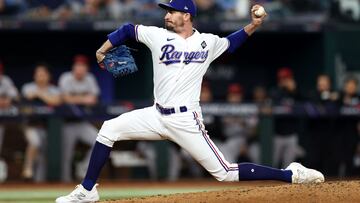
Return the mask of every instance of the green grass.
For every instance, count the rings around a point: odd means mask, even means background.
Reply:
[[[98,189],[102,200],[112,200],[133,197],[159,195],[159,194],[163,195],[179,193],[195,192],[208,191],[219,190],[224,189],[229,187],[210,187],[212,188],[200,187],[193,188],[187,187],[189,188],[167,188],[169,189],[161,188],[155,188],[151,189],[147,188],[108,188]],[[70,189],[47,189],[31,191],[30,187],[29,189],[24,189],[5,191],[0,191],[0,203],[49,203],[53,203],[56,197],[67,194],[72,190]]]

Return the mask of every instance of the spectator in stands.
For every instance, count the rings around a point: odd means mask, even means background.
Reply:
[[[309,165],[323,171],[330,176],[334,176],[338,175],[339,163],[340,158],[339,149],[340,138],[336,134],[336,119],[333,115],[337,113],[337,107],[336,102],[338,98],[338,93],[332,90],[330,77],[326,74],[322,74],[317,77],[317,90],[311,94],[309,101],[312,101],[306,105],[306,110],[310,117],[308,120],[308,128],[310,139],[311,140],[309,149],[307,151],[309,154],[308,158],[310,163]]]
[[[312,93],[311,98],[312,96],[313,100],[319,103],[325,103],[329,102],[332,103],[338,100],[338,94],[337,92],[332,90],[331,81],[330,76],[329,76],[325,74],[322,74],[317,77],[317,91]]]
[[[121,14],[122,15],[117,18],[122,17],[127,18],[130,16],[134,18],[139,17],[143,18],[154,17],[161,15],[161,10],[160,12],[157,8],[157,2],[154,0],[124,0],[120,1],[121,5],[118,10]],[[113,17],[117,17],[114,15],[118,12],[114,10],[112,6],[108,6],[110,12]]]
[[[273,104],[289,110],[288,114],[282,115],[275,115],[274,120],[275,123],[274,130],[275,135],[273,141],[274,148],[273,155],[273,166],[276,167],[286,168],[286,166],[295,161],[297,157],[300,148],[298,144],[299,128],[299,119],[292,114],[292,109],[296,103],[301,100],[301,96],[298,91],[296,82],[293,76],[293,73],[291,69],[287,67],[283,67],[278,70],[277,75],[277,86],[272,92],[272,98]]]
[[[226,97],[227,102],[232,104],[236,104],[240,103],[244,101],[244,91],[243,86],[242,86],[238,83],[233,83],[228,86],[227,96]]]
[[[125,15],[127,14],[123,11],[124,5],[120,2],[122,1],[116,0],[105,0],[106,7],[108,14],[111,19],[120,19],[121,17],[128,16],[128,17],[132,15]]]
[[[227,11],[234,8],[236,6],[237,0],[216,0],[216,3],[221,6],[222,9]],[[249,0],[245,0],[247,1]]]
[[[83,16],[87,18],[90,17],[103,18],[107,17],[107,13],[105,1],[103,0],[85,0],[84,3],[83,7],[80,9],[80,13],[77,13],[81,16]],[[77,14],[76,16],[78,16]]]
[[[4,65],[0,60],[0,111],[5,113],[11,109],[14,103],[18,102],[19,98],[18,91],[10,77],[4,74]],[[0,155],[2,151],[3,142],[4,138],[5,124],[1,122],[0,127]],[[2,163],[3,161],[0,158],[0,160]]]
[[[257,106],[259,111],[257,115],[252,115],[251,118],[253,129],[249,131],[249,135],[247,139],[249,155],[251,160],[253,160],[257,163],[260,163],[261,152],[260,139],[259,141],[261,130],[261,126],[259,125],[260,119],[260,114],[263,115],[270,115],[272,111],[271,104],[271,100],[268,95],[268,93],[265,87],[261,85],[259,85],[254,87],[252,94],[252,102]]]
[[[222,133],[220,128],[219,126],[221,125],[219,117],[214,115],[204,114],[203,119],[205,120],[203,121],[206,126],[206,129],[211,135],[216,136],[222,137]],[[214,99],[213,90],[211,84],[213,84],[209,81],[204,79],[201,90],[200,95],[200,102],[203,104],[218,104]]]
[[[140,0],[140,2],[142,5],[140,12],[136,12],[137,16],[142,17],[146,17],[157,18],[162,16],[164,12],[158,9],[157,9],[159,1],[160,3],[161,1],[159,0]],[[167,2],[166,0],[165,2]]]
[[[203,103],[209,103],[213,101],[213,96],[212,91],[210,85],[210,83],[209,82],[204,80],[202,84],[202,86],[200,96],[200,101]]]
[[[25,10],[27,5],[25,0],[0,0],[0,16],[14,16],[20,14]]]
[[[340,152],[342,153],[341,158],[341,164],[345,167],[344,174],[339,174],[343,176],[345,175],[350,176],[356,175],[355,171],[356,171],[355,163],[353,159],[356,155],[358,139],[359,137],[357,128],[360,122],[358,118],[353,116],[344,115],[339,118],[337,122],[338,128],[338,134],[341,140],[341,148]],[[360,98],[358,92],[358,81],[355,77],[350,77],[345,80],[342,92],[340,94],[339,100],[339,104],[340,108],[354,108],[358,109],[360,106]]]
[[[13,16],[15,15],[35,18],[73,19],[78,18],[105,19],[120,19],[123,17],[129,18],[138,17],[156,17],[162,14],[156,8],[158,2],[166,2],[166,0],[33,0],[29,1],[23,0],[0,0],[0,16]],[[228,19],[248,18],[248,10],[252,2],[249,0],[196,0],[199,10],[199,19],[209,20],[218,19],[224,16]],[[308,13],[311,11],[319,13],[330,9],[331,2],[327,0],[316,1],[306,0],[257,0],[256,3],[263,5],[272,16],[281,16],[299,13]]]
[[[266,88],[263,86],[256,86],[253,90],[253,96],[252,94],[253,99],[252,101],[259,107],[259,111],[262,113],[266,114],[270,114],[271,112],[271,100],[268,95]]]
[[[46,127],[44,121],[41,119],[30,119],[26,124],[24,131],[25,136],[27,144],[25,155],[25,159],[22,176],[27,179],[33,180],[37,182],[45,181],[46,175]],[[34,81],[29,83],[24,84],[22,88],[22,95],[25,101],[33,105],[43,105],[51,107],[57,106],[61,104],[60,92],[58,88],[50,83],[51,79],[51,75],[49,71],[49,66],[44,63],[36,65],[34,72]]]
[[[122,18],[127,19],[130,17],[135,18],[139,17],[142,18],[156,18],[160,16],[162,11],[158,9],[157,10],[157,5],[158,1],[156,0],[105,0],[106,6],[110,17],[114,19],[118,19]]]
[[[79,117],[66,120],[68,121],[64,124],[62,140],[62,181],[68,182],[72,180],[72,174],[71,169],[74,152],[77,141],[80,141],[90,146],[94,143],[97,136],[97,129],[87,121],[83,119],[81,115],[78,115],[82,107],[90,107],[96,105],[98,102],[98,97],[100,93],[99,87],[95,78],[89,71],[89,58],[83,55],[76,55],[74,59],[72,71],[63,73],[59,79],[59,87],[61,91],[63,100],[73,112],[75,117],[77,115]],[[77,164],[77,170],[76,175],[78,179],[86,173],[82,169],[86,170],[90,155],[91,150],[89,150],[83,161]]]
[[[253,91],[253,102],[255,102],[257,104],[263,104],[269,101],[269,100],[265,87],[261,86],[256,86]]]
[[[293,12],[298,13],[302,12],[302,13],[314,11],[321,11],[325,9],[327,5],[331,2],[327,1],[319,0],[318,1],[308,0],[282,0],[282,2],[286,3],[285,5],[289,7]]]
[[[207,114],[205,113],[203,116],[203,120],[204,124],[206,127],[206,129],[211,136],[216,139],[223,140],[223,137],[221,129],[221,124],[220,117],[218,116]],[[215,103],[212,89],[211,84],[208,80],[204,80],[202,84],[202,86],[200,94],[200,102],[203,104],[212,104],[216,105],[218,103]]]
[[[339,103],[340,101],[341,105],[347,106],[358,107],[356,106],[360,105],[360,99],[358,93],[358,81],[357,79],[353,77],[350,77],[346,79],[343,87],[343,91],[341,93],[339,99]]]
[[[63,4],[53,13],[53,17],[55,18],[59,18],[66,19],[71,18],[75,19],[77,18],[84,19],[82,18],[91,19],[104,19],[109,17],[109,14],[105,0],[65,0]],[[114,2],[113,2],[112,6],[114,6],[114,10],[120,6]]]
[[[227,159],[231,162],[240,162],[249,161],[257,163],[259,162],[259,150],[256,150],[256,145],[249,146],[248,140],[255,132],[257,124],[257,117],[253,115],[228,115],[222,117],[223,134],[225,140],[221,143],[219,143],[219,147],[222,152]],[[228,86],[227,97],[226,101],[230,104],[239,104],[243,103],[244,99],[244,90],[242,86],[238,83],[233,83]],[[251,147],[255,147],[254,149],[250,149]]]
[[[65,0],[32,0],[27,2],[27,9],[24,16],[36,19],[42,18],[40,19],[48,19],[52,17],[54,11],[63,5],[64,1]]]

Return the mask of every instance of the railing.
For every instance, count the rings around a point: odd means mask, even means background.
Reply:
[[[245,115],[266,115],[264,116],[273,115],[291,115],[304,117],[337,116],[360,116],[360,106],[339,106],[334,103],[330,103],[325,105],[308,102],[298,103],[292,106],[286,105],[260,106],[253,103],[234,104],[224,103],[207,103],[201,105],[202,113],[205,114],[220,116],[229,115],[236,115],[240,116]],[[64,105],[56,107],[42,105],[26,104],[15,105],[5,109],[0,109],[0,119],[13,118],[45,117],[51,116],[58,117],[65,117],[91,119],[100,119],[113,117],[132,110],[152,105],[152,102],[136,102],[134,103],[99,105],[90,107],[71,105]]]
[[[60,145],[63,120],[67,118],[79,118],[92,121],[103,121],[117,116],[121,114],[132,110],[136,108],[141,108],[152,105],[152,102],[141,102],[129,103],[128,102],[121,104],[102,105],[91,107],[85,107],[70,105],[65,105],[58,107],[45,106],[41,105],[23,104],[0,110],[0,122],[14,121],[18,122],[20,121],[40,118],[44,118],[48,125],[48,147],[48,162],[49,180],[59,180],[61,159],[60,155],[62,150]],[[308,102],[296,104],[292,106],[260,106],[252,103],[242,104],[216,103],[212,103],[202,104],[202,113],[206,116],[212,115],[221,117],[224,116],[246,116],[250,115],[259,117],[259,140],[261,147],[261,158],[263,164],[271,165],[272,155],[272,145],[271,147],[273,132],[273,118],[276,116],[288,116],[308,119],[309,118],[320,118],[324,117],[339,118],[351,117],[356,119],[360,118],[360,106],[349,107],[347,106],[338,106],[334,103],[326,105],[321,105]]]

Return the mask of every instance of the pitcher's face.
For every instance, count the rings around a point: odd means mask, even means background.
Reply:
[[[185,23],[184,20],[184,15],[189,15],[189,14],[177,11],[169,10],[168,10],[164,18],[165,22],[165,27],[166,29],[174,32],[177,33],[183,28]]]

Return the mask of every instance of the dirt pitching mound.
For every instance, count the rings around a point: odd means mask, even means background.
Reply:
[[[188,202],[193,203],[206,202],[224,202],[228,203],[233,202],[245,202],[249,203],[258,202],[277,202],[275,203],[284,202],[319,202],[323,203],[336,202],[360,202],[360,195],[359,191],[360,185],[360,181],[331,181],[320,184],[294,185],[288,184],[284,185],[266,186],[260,186],[255,187],[239,186],[239,188],[219,191],[202,192],[167,195],[162,195],[127,199],[112,201],[101,201],[104,203],[122,203],[129,202],[133,203],[138,202],[154,203],[165,202]]]

